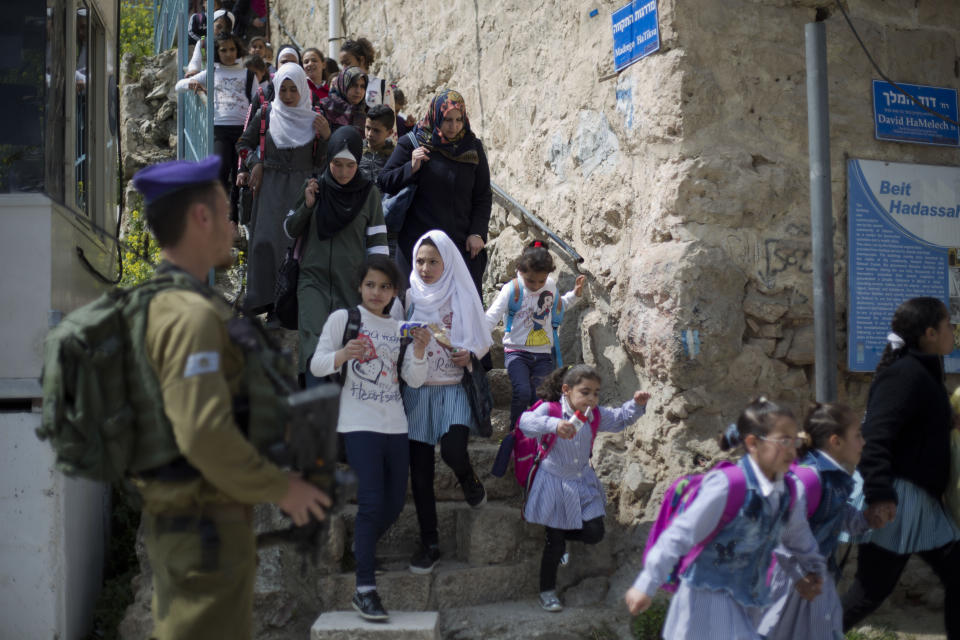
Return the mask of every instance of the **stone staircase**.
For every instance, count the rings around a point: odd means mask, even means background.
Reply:
[[[378,544],[377,555],[386,571],[377,576],[378,590],[392,620],[384,625],[363,622],[350,606],[355,584],[353,571],[342,563],[339,570],[317,576],[314,584],[322,612],[311,628],[311,640],[355,638],[489,638],[514,637],[497,633],[491,636],[482,631],[483,624],[510,622],[498,613],[503,607],[519,607],[511,616],[523,612],[523,620],[540,620],[536,628],[548,633],[542,637],[564,637],[556,630],[571,629],[591,619],[595,629],[606,624],[599,610],[578,613],[575,606],[562,614],[544,614],[536,603],[540,557],[543,546],[543,527],[524,522],[520,517],[521,491],[510,469],[502,479],[489,474],[501,440],[509,429],[510,382],[503,366],[502,346],[497,345],[493,354],[494,367],[489,376],[494,399],[493,434],[490,439],[472,439],[469,445],[471,463],[487,491],[487,504],[477,510],[469,507],[451,470],[442,461],[437,451],[435,484],[442,558],[430,575],[416,575],[408,571],[408,563],[420,539],[413,500],[409,500],[399,518]],[[609,539],[594,547],[569,544],[574,561],[560,571],[560,588],[601,576],[609,576],[617,568]],[[356,505],[348,505],[338,512],[330,526],[337,548],[328,550],[343,559],[352,545]],[[539,633],[527,628],[515,637],[539,637]],[[577,637],[592,637],[585,627]],[[606,594],[605,587],[594,600],[601,600]],[[419,615],[415,612],[440,612],[433,615]]]
[[[629,638],[627,616],[619,598],[637,572],[630,558],[617,551],[633,545],[608,516],[606,539],[596,546],[568,543],[572,561],[559,571],[558,586],[567,608],[561,614],[543,612],[537,603],[539,566],[543,545],[543,526],[527,524],[520,517],[521,492],[510,468],[502,479],[489,474],[501,440],[509,429],[510,386],[499,343],[493,354],[494,367],[489,376],[494,399],[493,434],[489,439],[472,439],[468,445],[472,464],[487,492],[488,502],[478,510],[469,507],[451,470],[436,456],[435,487],[442,558],[430,575],[414,575],[407,566],[419,540],[415,509],[410,495],[402,513],[378,544],[377,555],[386,571],[377,576],[378,590],[391,617],[389,624],[366,623],[350,608],[355,586],[351,552],[357,507],[348,503],[332,513],[316,557],[310,560],[288,544],[260,549],[254,604],[254,638],[269,640],[343,640],[385,638],[408,640],[506,640],[535,638],[584,639]],[[150,567],[142,545],[142,531],[138,551],[142,572],[133,582],[137,601],[129,607],[119,633],[124,640],[142,640],[152,627],[150,608],[152,592]],[[272,505],[259,505],[255,511],[258,532],[288,527],[290,522]]]

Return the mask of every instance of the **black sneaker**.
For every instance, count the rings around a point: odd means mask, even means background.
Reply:
[[[424,575],[430,574],[437,563],[441,555],[437,544],[425,545],[421,544],[411,559],[409,569],[413,574]]]
[[[387,621],[389,617],[381,602],[377,590],[364,593],[355,592],[352,601],[352,605],[362,618],[366,620],[378,622],[383,622]]]
[[[487,498],[484,486],[479,480],[475,472],[471,472],[470,476],[464,481],[461,484],[465,499],[469,506],[473,508],[478,508],[486,504]]]

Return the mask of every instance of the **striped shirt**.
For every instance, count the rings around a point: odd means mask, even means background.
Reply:
[[[561,529],[581,529],[584,521],[605,515],[605,492],[590,463],[593,437],[591,427],[584,425],[571,440],[557,438],[549,453],[540,466],[526,502],[523,515],[526,521]],[[618,408],[598,407],[600,418],[598,431],[620,432],[644,414],[646,407],[639,406],[631,399]],[[548,416],[549,406],[545,403],[522,414],[519,423],[520,428],[529,438],[555,432],[561,419]],[[564,419],[570,419],[569,409],[565,407]]]

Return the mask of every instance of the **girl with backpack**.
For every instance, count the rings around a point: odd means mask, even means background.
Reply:
[[[815,640],[833,640],[842,636],[843,613],[834,578],[838,570],[833,557],[841,530],[855,537],[871,527],[860,510],[847,502],[856,484],[852,475],[859,461],[864,442],[859,418],[848,406],[838,403],[818,404],[811,410],[799,435],[804,441],[797,467],[788,473],[804,483],[808,518],[811,530],[819,545],[820,554],[827,559],[829,572],[824,581],[822,594],[812,601],[804,600],[794,588],[795,581],[789,570],[793,561],[790,555],[778,553],[776,565],[771,582],[773,604],[764,615],[758,630],[768,640],[789,640],[796,638]]]
[[[644,414],[650,394],[637,390],[631,399],[618,408],[598,407],[601,378],[593,368],[584,364],[557,369],[545,379],[538,392],[543,401],[520,417],[519,428],[527,437],[540,437],[545,452],[531,484],[523,509],[523,516],[528,522],[545,525],[546,540],[540,567],[540,605],[545,611],[558,612],[564,608],[556,592],[557,571],[566,550],[566,540],[574,540],[589,544],[598,544],[604,537],[605,493],[590,463],[593,442],[598,431],[620,432]]]
[[[760,640],[756,627],[764,608],[770,604],[770,590],[766,580],[773,551],[779,543],[792,553],[800,572],[797,588],[808,600],[817,596],[826,566],[807,522],[805,501],[793,498],[784,480],[801,442],[792,412],[762,397],[752,401],[720,438],[720,448],[726,451],[743,444],[747,452],[736,465],[707,472],[694,498],[659,535],[652,547],[647,549],[643,570],[624,597],[632,615],[649,609],[655,593],[692,549],[699,549],[698,556],[679,573],[680,586],[672,598],[662,632],[663,639],[711,640],[722,629],[724,637],[739,640]],[[741,504],[724,524],[729,496],[734,495],[734,479],[739,479]]]
[[[405,388],[403,398],[409,424],[410,467],[412,491],[420,532],[420,546],[410,561],[409,570],[416,574],[430,574],[440,557],[437,512],[434,489],[435,449],[438,442],[442,459],[454,472],[463,490],[465,501],[475,509],[486,503],[486,492],[473,469],[467,449],[469,432],[476,429],[476,423],[463,382],[465,368],[480,366],[477,360],[488,352],[492,342],[479,296],[458,248],[446,234],[436,229],[423,234],[414,247],[414,266],[406,299],[407,320],[428,325],[433,336],[427,350],[429,377],[419,389]]]
[[[945,589],[944,613],[947,638],[960,639],[960,530],[941,500],[949,485],[951,461],[951,433],[955,420],[944,383],[943,357],[954,352],[955,336],[948,308],[936,297],[916,297],[903,302],[894,313],[886,344],[869,391],[863,426],[865,443],[858,469],[863,477],[863,492],[867,507],[864,514],[876,516],[890,524],[863,535],[857,549],[857,568],[853,584],[842,597],[845,631],[877,609],[894,589],[912,554],[918,554],[940,579]]]
[[[326,120],[312,109],[306,73],[296,63],[284,63],[275,75],[276,96],[252,117],[236,146],[249,172],[248,183],[254,195],[249,227],[249,252],[245,306],[249,313],[259,314],[272,309],[277,271],[290,241],[282,229],[286,214],[298,199],[304,182],[312,176],[323,172],[327,139],[331,136]]]
[[[515,426],[520,416],[536,399],[536,389],[547,375],[563,363],[553,355],[554,349],[559,356],[559,346],[555,340],[556,329],[566,310],[581,297],[585,276],[578,276],[574,288],[559,299],[556,283],[550,275],[555,269],[554,261],[545,242],[537,240],[526,247],[519,258],[516,277],[504,285],[486,313],[491,331],[503,318],[505,326],[503,341],[506,367],[512,386],[510,425]]]
[[[351,604],[365,620],[383,621],[389,618],[376,591],[375,550],[377,542],[402,511],[406,495],[409,448],[407,437],[408,424],[401,397],[400,378],[412,389],[420,387],[427,378],[427,360],[424,354],[431,335],[425,328],[412,329],[413,344],[402,338],[400,324],[389,312],[398,289],[401,276],[395,264],[387,255],[371,255],[365,260],[359,282],[360,304],[356,311],[343,309],[333,312],[325,322],[310,364],[311,374],[321,377],[344,371],[337,431],[343,435],[347,459],[358,479],[357,496],[358,508],[354,538],[356,565],[356,591]],[[351,311],[356,315],[352,334],[347,333]]]

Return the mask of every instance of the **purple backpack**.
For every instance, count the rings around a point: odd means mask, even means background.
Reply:
[[[794,461],[788,473],[801,482],[804,487],[807,504],[807,518],[812,517],[819,505],[822,495],[822,488],[818,474],[813,468],[801,465]]]
[[[728,491],[725,507],[716,528],[705,538],[680,559],[661,588],[670,592],[675,592],[679,585],[679,577],[696,559],[717,534],[721,530],[734,519],[744,503],[746,492],[746,479],[742,470],[736,465],[727,461],[722,461],[713,468],[724,473],[728,481]],[[673,482],[665,494],[656,520],[649,533],[643,556],[644,565],[647,555],[661,535],[679,514],[683,513],[696,497],[706,474],[691,474],[682,476]]]
[[[740,467],[728,461],[721,461],[712,470],[720,470],[726,475],[728,482],[728,491],[725,507],[717,526],[699,543],[680,559],[664,583],[659,587],[669,592],[675,592],[679,585],[679,577],[691,565],[717,534],[736,517],[743,505],[746,495],[746,479]],[[706,474],[690,474],[681,477],[674,481],[666,492],[657,518],[648,535],[643,556],[645,564],[647,555],[661,535],[669,526],[693,501],[698,493]],[[797,469],[804,469],[795,477],[804,484],[808,496],[816,495],[816,500],[808,500],[808,517],[815,511],[820,499],[820,484],[815,472],[811,469],[794,465]],[[789,496],[788,513],[792,509],[796,496],[796,487],[793,481],[786,481]],[[772,573],[774,564],[772,560],[767,577],[768,584]],[[814,477],[811,483],[810,474]]]

